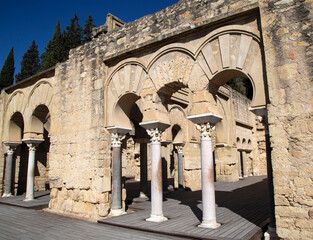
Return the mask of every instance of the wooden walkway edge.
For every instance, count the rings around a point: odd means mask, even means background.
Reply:
[[[132,198],[132,204],[128,206],[128,214],[116,217],[113,217],[98,221],[99,223],[112,225],[127,228],[179,237],[195,239],[226,240],[234,239],[247,240],[261,239],[263,234],[262,229],[269,223],[268,210],[269,212],[268,203],[267,180],[265,176],[260,177],[250,177],[235,183],[216,183],[217,221],[223,225],[216,229],[206,229],[197,227],[201,220],[202,212],[201,195],[201,191],[193,192],[172,192],[166,195],[163,204],[164,215],[170,220],[160,223],[155,223],[144,221],[150,214],[150,199]]]

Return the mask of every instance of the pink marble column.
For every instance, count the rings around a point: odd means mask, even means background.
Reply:
[[[188,119],[195,123],[197,130],[199,130],[201,134],[201,174],[202,196],[202,203],[203,217],[202,222],[198,227],[209,228],[217,229],[220,225],[216,220],[215,194],[214,179],[214,170],[213,157],[212,142],[211,138],[214,126],[219,121],[223,118],[213,114],[208,114],[204,114],[192,116],[189,116]]]
[[[122,141],[125,137],[127,133],[131,131],[131,128],[127,128],[123,127],[114,126],[112,127],[107,127],[107,129],[111,134],[112,156],[112,208],[110,214],[112,216],[117,216],[121,215],[126,214],[122,206],[122,172],[121,151],[121,147]]]
[[[166,128],[170,126],[170,124],[157,121],[153,121],[151,122],[143,122],[139,124],[146,129],[148,134],[151,138],[151,212],[150,217],[146,219],[146,221],[157,222],[162,222],[168,220],[163,214],[163,200],[162,177],[162,170],[161,147],[161,134]]]

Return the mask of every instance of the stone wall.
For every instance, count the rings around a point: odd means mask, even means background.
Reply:
[[[110,136],[104,127],[104,113],[103,109],[104,103],[104,83],[103,79],[106,72],[100,60],[96,54],[97,50],[95,46],[91,43],[71,51],[68,62],[57,65],[55,77],[59,83],[56,86],[54,100],[54,117],[52,116],[50,155],[50,174],[51,199],[49,207],[52,211],[73,214],[82,217],[86,217],[92,220],[98,219],[107,215],[110,207],[111,175],[111,165]]]
[[[155,51],[160,51],[160,42],[164,46],[168,44],[172,35],[188,31],[197,26],[211,23],[220,18],[255,8],[255,2],[244,1],[240,4],[229,3],[228,7],[218,8],[221,3],[201,2],[201,13],[191,1],[182,1],[172,7],[153,15],[148,16],[128,24],[105,35],[101,35],[89,43],[75,49],[71,50],[69,60],[56,66],[54,95],[52,111],[51,141],[49,159],[49,180],[51,189],[51,199],[49,207],[52,211],[72,214],[92,219],[96,219],[106,216],[110,207],[111,175],[110,137],[104,128],[108,123],[106,119],[113,113],[108,106],[115,106],[112,100],[107,94],[109,77],[123,58],[122,51],[130,51],[141,47],[142,53],[138,52],[136,57],[146,64],[155,56],[150,47],[153,42]],[[185,146],[185,163],[186,187],[195,190],[200,190],[200,152],[199,141],[198,137]],[[216,28],[212,24],[211,29],[206,29],[198,39],[191,35],[186,38],[187,47],[195,51],[192,47],[200,44],[206,34]],[[193,62],[180,52],[166,55],[161,61],[169,61],[174,57],[174,63],[178,64],[178,61],[187,61],[192,67]],[[125,175],[138,175],[138,169],[133,167],[134,157],[133,154],[124,166]],[[152,82],[146,81],[143,87],[142,97],[151,96],[156,89]],[[256,30],[256,17],[253,16],[244,20],[240,19],[238,23],[250,25],[251,29]],[[198,134],[193,124],[189,123],[188,129],[192,129],[193,136],[185,136],[188,141]],[[119,54],[119,60],[115,62],[111,58]],[[168,38],[167,42],[160,41],[160,37]],[[123,159],[127,159],[127,150]],[[156,64],[155,68],[164,66]],[[195,90],[200,87],[192,85]],[[183,75],[186,80],[189,75]],[[107,61],[103,65],[103,59]],[[163,82],[157,83],[162,86]]]
[[[5,159],[5,155],[4,155],[6,152],[5,146],[1,143],[3,142],[2,137],[3,139],[3,134],[0,134],[0,144],[1,142],[0,151],[0,195],[1,197],[4,191],[4,177]],[[4,129],[5,129],[3,120],[4,118],[5,111],[5,107],[6,93],[3,91],[1,91],[0,96],[0,133],[3,133]]]
[[[262,26],[269,97],[268,112],[269,132],[271,139],[275,202],[277,232],[280,237],[286,239],[313,239],[313,186],[312,182],[313,176],[312,154],[313,150],[313,120],[312,116],[313,108],[313,81],[312,77],[313,61],[312,14],[313,4],[311,0],[301,1],[260,1],[261,21]]]
[[[249,172],[262,175],[265,171],[265,138],[262,132],[267,120],[269,124],[269,133],[272,150],[271,154],[274,180],[275,210],[278,235],[285,239],[311,239],[313,214],[312,189],[313,172],[311,155],[313,135],[312,112],[313,99],[312,72],[312,14],[313,4],[311,0],[292,1],[288,0],[242,0],[238,1],[224,0],[215,1],[203,0],[181,0],[176,4],[157,13],[139,19],[109,33],[100,35],[88,43],[71,51],[69,61],[56,65],[55,76],[48,81],[54,86],[53,104],[50,106],[51,116],[49,167],[50,171],[49,176],[51,195],[50,210],[95,219],[106,216],[110,208],[111,196],[111,162],[110,137],[105,128],[110,123],[115,123],[111,117],[116,103],[112,92],[117,91],[126,94],[131,91],[136,81],[141,92],[135,95],[150,103],[142,109],[146,113],[156,111],[162,119],[166,119],[166,104],[162,105],[162,98],[158,94],[165,85],[177,92],[182,86],[189,89],[193,98],[193,109],[202,110],[203,103],[214,107],[216,103],[206,95],[208,90],[215,95],[217,86],[225,85],[223,72],[227,67],[244,72],[254,79],[256,97],[253,101],[255,107],[263,107],[265,100],[263,94],[265,85],[267,110],[265,118],[241,118],[246,115],[237,115],[237,132],[249,130],[252,135],[251,141],[258,144],[258,171],[249,163]],[[184,146],[186,186],[192,189],[199,189],[200,164],[199,157],[200,152],[198,134],[194,127],[188,126],[187,144]],[[0,101],[0,118],[1,141],[4,141],[4,102],[7,98],[6,93],[2,93]],[[243,51],[236,55],[245,42],[251,42],[251,51],[248,55]],[[229,152],[233,151],[237,139],[229,135]],[[212,38],[221,28],[223,33],[232,30],[236,31],[220,37]],[[140,74],[135,81],[128,81],[135,72]],[[122,84],[115,89],[109,81]],[[29,94],[31,85],[22,90]],[[116,78],[111,81],[116,73],[124,78]],[[182,63],[186,64],[184,69],[179,68]],[[129,169],[135,176],[137,170]],[[191,109],[187,108],[187,115],[191,114]],[[230,44],[221,47],[227,40]],[[231,163],[233,171],[236,165]],[[129,72],[129,77],[122,74]],[[3,159],[0,166],[4,167]],[[213,61],[207,64],[208,59]],[[256,159],[252,153],[251,158]]]

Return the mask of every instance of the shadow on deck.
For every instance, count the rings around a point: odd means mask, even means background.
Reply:
[[[129,183],[126,187],[134,190],[128,193],[132,197],[128,199],[128,214],[116,217],[100,220],[99,223],[109,224],[117,226],[152,232],[165,234],[173,236],[187,237],[195,239],[262,239],[262,230],[269,221],[269,209],[267,185],[267,180],[265,176],[259,177],[249,177],[234,183],[215,183],[217,211],[217,221],[223,225],[216,229],[210,229],[198,228],[197,225],[201,222],[202,214],[201,191],[192,192],[188,191],[181,192],[177,191],[171,192],[165,195],[163,206],[164,215],[170,220],[160,223],[155,223],[144,221],[150,214],[150,199],[137,198],[134,196],[139,196],[139,187],[138,183]]]

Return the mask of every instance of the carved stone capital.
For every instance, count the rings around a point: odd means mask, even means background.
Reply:
[[[214,128],[215,125],[211,123],[202,123],[200,124],[194,124],[196,125],[196,129],[200,132],[201,136],[201,140],[206,140],[212,137],[212,135]]]
[[[16,149],[16,147],[8,146],[7,147],[7,154],[13,154]]]
[[[146,130],[148,134],[151,138],[151,142],[153,143],[162,141],[161,140],[161,136],[163,132],[162,130],[161,132],[161,130],[157,128],[152,128],[154,129],[146,129]]]
[[[176,145],[175,147],[177,151],[177,152],[182,154],[183,152],[183,146],[181,145]]]
[[[125,134],[115,133],[117,132],[112,132],[111,135],[111,143],[112,147],[121,147],[122,140],[125,139],[126,135]]]
[[[29,152],[35,152],[37,147],[40,143],[44,141],[44,139],[23,139],[22,141],[26,143],[29,149]]]
[[[17,146],[21,144],[21,142],[4,142],[4,146],[5,145],[7,150],[7,154],[13,154],[17,147]]]
[[[35,152],[36,150],[37,144],[29,143],[27,145],[30,152]]]

